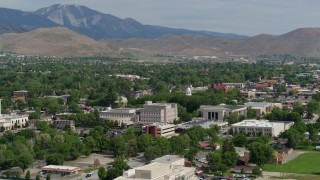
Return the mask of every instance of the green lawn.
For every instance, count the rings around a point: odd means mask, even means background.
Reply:
[[[277,172],[297,173],[300,174],[313,174],[320,175],[320,153],[313,152],[309,153],[306,153],[301,155],[295,159],[285,164],[280,165],[268,164],[264,165],[263,168],[264,171]]]

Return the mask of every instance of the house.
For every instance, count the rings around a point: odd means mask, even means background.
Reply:
[[[210,120],[219,121],[226,119],[224,118],[231,115],[231,113],[237,113],[239,117],[240,116],[247,116],[247,108],[246,106],[242,106],[224,105],[213,106],[209,105],[201,105],[199,109],[197,110],[200,112],[200,116],[204,118],[206,120]]]
[[[242,89],[246,86],[245,85],[244,83],[222,83],[222,85],[224,85],[229,89],[237,88],[238,89]]]
[[[53,124],[57,129],[65,130],[68,126],[69,127],[73,130],[75,130],[75,122],[71,120],[55,120],[54,119]]]
[[[242,90],[241,92],[240,90],[240,95],[241,97],[250,98],[255,98],[256,96],[256,92],[254,91],[246,90]]]
[[[287,94],[291,93],[295,94],[298,93],[301,88],[299,85],[286,85],[286,92]]]

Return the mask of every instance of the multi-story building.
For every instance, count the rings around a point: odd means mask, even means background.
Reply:
[[[279,136],[281,132],[283,132],[291,127],[294,123],[295,122],[287,121],[278,121],[270,122],[267,120],[257,120],[251,119],[253,120],[244,120],[238,123],[233,124],[231,125],[233,132],[233,133],[237,133],[242,132],[249,136],[266,135],[266,136],[275,137]]]
[[[175,133],[175,127],[177,127],[173,124],[169,124],[153,123],[155,124],[146,125],[142,127],[142,133],[150,134],[151,135],[155,137],[158,136],[166,137],[170,137],[174,135]]]
[[[153,160],[150,164],[125,171],[122,176],[115,179],[116,180],[130,180],[134,179],[157,180],[176,180],[180,179],[189,180],[195,180],[199,179],[195,176],[195,168],[191,167],[185,167],[185,159],[178,156],[172,155],[167,155],[160,158]]]
[[[10,114],[2,114],[1,111],[1,102],[2,100],[0,98],[0,127],[4,127],[4,129],[5,131],[10,130],[16,128],[20,128],[24,127],[29,120],[28,117],[28,115],[24,115]]]
[[[166,103],[152,103],[152,101],[146,101],[143,108],[139,110],[139,120],[135,122],[142,124],[162,123],[173,123],[178,117],[177,104],[173,103],[168,104]]]
[[[212,120],[219,121],[224,120],[225,117],[229,116],[233,113],[237,113],[240,116],[247,116],[247,107],[245,106],[238,106],[226,105],[210,106],[206,105],[202,105],[198,110],[200,113],[201,117],[203,117],[205,121],[206,120]]]
[[[260,116],[270,113],[273,109],[273,108],[277,107],[282,108],[282,104],[281,103],[277,103],[261,102],[249,102],[244,104],[246,105],[244,106],[250,107],[254,110],[256,111],[256,115],[259,116]]]
[[[113,109],[109,108],[105,111],[100,111],[99,114],[101,120],[104,121],[117,121],[119,125],[123,123],[126,125],[132,125],[136,120],[137,122],[139,118],[137,114],[137,109],[129,108],[121,108]]]

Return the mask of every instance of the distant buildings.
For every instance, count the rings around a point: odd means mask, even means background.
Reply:
[[[222,83],[222,85],[224,85],[229,89],[237,88],[238,89],[242,89],[246,86],[245,85],[244,83]]]
[[[240,116],[247,116],[247,107],[245,106],[241,106],[225,105],[211,106],[205,105],[201,105],[199,109],[198,110],[203,118],[206,120],[213,120],[218,121],[225,120],[223,119],[227,116],[229,116],[233,113],[237,113]]]
[[[208,129],[213,126],[216,125],[219,127],[223,127],[228,125],[228,122],[223,121],[219,121],[205,120],[202,118],[195,118],[191,121],[182,123],[177,125],[176,128],[176,132],[180,133],[184,132],[189,129],[195,126],[200,126],[205,129]]]
[[[299,85],[287,85],[286,88],[286,92],[287,94],[291,93],[295,94],[298,93],[301,88]]]
[[[175,155],[167,155],[160,158],[154,159],[150,164],[136,168],[128,170],[123,173],[123,176],[117,178],[114,180],[130,180],[137,179],[142,180],[140,179],[151,180],[177,180],[181,179],[188,180],[195,180],[199,179],[195,176],[195,168],[191,167],[185,167],[185,159]]]
[[[271,122],[267,120],[257,120],[251,119],[253,120],[244,120],[238,123],[236,123],[231,125],[233,132],[233,133],[237,133],[242,132],[249,136],[266,135],[266,136],[275,137],[279,136],[281,132],[283,132],[291,127],[294,123],[295,122],[285,121],[277,121]]]
[[[0,127],[1,127],[5,128],[2,130],[6,131],[11,130],[15,128],[21,128],[25,126],[29,120],[28,115],[24,115],[8,114],[1,114],[1,98],[0,100]]]

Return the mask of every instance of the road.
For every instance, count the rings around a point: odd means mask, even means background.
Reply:
[[[94,170],[96,171],[92,171],[93,173],[91,177],[86,178],[87,173],[82,173],[81,176],[79,176],[69,179],[72,180],[99,180],[98,174],[98,170]]]

